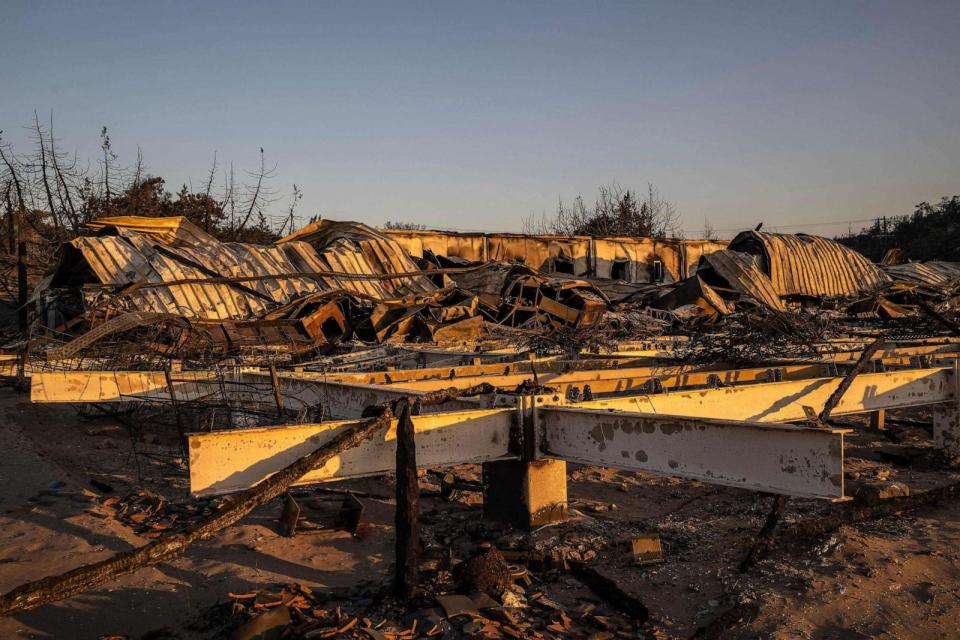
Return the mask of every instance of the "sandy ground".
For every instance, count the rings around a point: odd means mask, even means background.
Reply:
[[[532,543],[539,548],[597,552],[596,566],[650,608],[658,635],[686,638],[702,629],[717,638],[960,638],[960,519],[960,503],[949,503],[847,527],[825,537],[780,546],[745,575],[736,571],[769,509],[770,498],[748,492],[641,474],[569,467],[571,508],[580,515],[571,521],[535,532]],[[388,577],[392,561],[392,506],[388,500],[365,499],[367,526],[361,539],[333,527],[339,498],[308,493],[301,500],[324,529],[290,538],[279,535],[279,504],[265,507],[214,539],[194,546],[178,560],[149,568],[78,597],[0,621],[1,638],[93,638],[110,633],[140,637],[150,630],[169,628],[184,638],[211,638],[219,633],[205,623],[213,606],[229,594],[293,582],[332,590]],[[73,409],[31,405],[26,396],[4,389],[0,395],[0,588],[3,592],[26,581],[61,572],[148,542],[101,503],[107,494],[89,484],[92,477],[111,485],[118,496],[141,488],[185,501],[185,473],[174,458],[175,442],[170,433],[151,434],[146,427],[135,439],[111,418],[84,419]],[[849,470],[862,479],[896,480],[918,490],[957,480],[955,475],[936,468],[935,456],[923,429],[900,426],[891,438],[863,429],[850,437]],[[517,539],[517,534],[480,528],[480,495],[469,494],[452,504],[428,496],[422,502],[425,535],[441,542],[492,535],[497,544]],[[659,532],[666,553],[664,563],[642,567],[632,564],[626,543],[639,532]],[[550,577],[550,596],[570,606],[585,597],[583,588],[566,575]],[[832,505],[808,500],[791,500],[786,515],[787,522],[826,512]],[[391,493],[389,478],[354,482],[350,486],[373,493]],[[477,467],[457,469],[459,476],[477,480]]]

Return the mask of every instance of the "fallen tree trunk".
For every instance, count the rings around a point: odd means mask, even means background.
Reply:
[[[326,444],[253,487],[231,498],[229,502],[216,513],[181,532],[163,537],[137,549],[117,554],[105,560],[77,568],[66,573],[25,584],[0,597],[0,616],[7,616],[52,602],[68,598],[137,570],[169,559],[183,552],[192,544],[209,538],[221,530],[240,520],[256,508],[283,494],[291,484],[315,467],[321,466],[334,456],[359,444],[390,423],[391,415],[386,412],[381,416],[356,425]]]
[[[826,423],[829,419],[833,411],[836,407],[857,376],[864,371],[877,351],[883,346],[885,339],[881,336],[866,347],[851,370],[845,376],[837,388],[828,399],[818,417],[822,423]]]
[[[216,513],[178,533],[162,537],[146,545],[89,565],[82,566],[57,576],[51,576],[19,586],[0,597],[0,616],[7,616],[71,597],[147,566],[168,560],[182,553],[193,543],[211,538],[221,530],[237,522],[258,507],[285,493],[291,485],[312,469],[319,467],[335,456],[358,445],[389,425],[394,415],[390,406],[379,407],[379,415],[355,424],[329,442],[251,488],[234,496]],[[491,392],[492,387],[486,383],[462,390],[447,389],[416,398],[421,405],[440,404],[454,398]]]
[[[960,497],[960,481],[907,496],[894,497],[882,500],[878,505],[860,506],[850,503],[840,506],[823,516],[798,521],[785,527],[775,535],[775,543],[807,541],[834,531],[843,526],[885,517],[917,509]]]

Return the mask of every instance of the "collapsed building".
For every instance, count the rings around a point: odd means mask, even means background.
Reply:
[[[39,328],[56,334],[73,333],[126,313],[137,312],[184,318],[213,342],[229,349],[268,344],[289,346],[298,351],[323,347],[355,334],[359,339],[380,342],[394,336],[410,340],[446,342],[479,339],[483,319],[515,326],[529,321],[578,324],[593,322],[608,302],[603,293],[589,282],[545,277],[521,265],[481,264],[458,272],[422,270],[395,240],[361,224],[324,221],[313,224],[269,246],[220,242],[183,218],[124,218],[105,218],[90,224],[96,235],[82,236],[64,244],[53,272],[39,284],[33,298]]]
[[[395,474],[396,593],[406,597],[427,582],[440,599],[461,586],[418,578],[417,470],[477,465],[482,503],[469,517],[503,523],[525,533],[530,548],[502,547],[531,569],[538,529],[576,518],[602,540],[608,532],[574,513],[567,496],[568,465],[597,466],[818,502],[822,518],[866,518],[859,501],[890,489],[850,472],[851,417],[868,416],[873,431],[883,430],[886,412],[922,407],[934,416],[923,433],[941,466],[960,456],[959,338],[954,316],[960,267],[947,263],[876,265],[835,241],[813,236],[746,231],[727,243],[629,238],[571,238],[381,230],[350,222],[319,221],[268,246],[221,242],[182,218],[123,218],[98,219],[87,234],[63,244],[56,264],[32,296],[32,345],[7,361],[36,403],[96,406],[105,414],[138,411],[167,417],[185,463],[184,483],[193,499],[233,496],[175,530],[109,562],[18,588],[0,599],[0,614],[39,605],[177,554],[282,495],[282,535],[296,535],[301,509],[290,488]],[[646,621],[646,609],[599,580],[599,600],[615,600],[635,624]],[[908,496],[898,493],[892,511],[959,490],[947,486]],[[732,360],[728,346],[763,341],[748,363]],[[364,508],[349,492],[342,508],[355,533]],[[704,340],[719,341],[709,360],[689,357]],[[351,629],[338,615],[323,637],[344,637]],[[296,614],[310,631],[319,628],[311,606]],[[447,500],[457,500],[456,477],[442,473]],[[615,339],[587,351],[583,338],[614,334]],[[556,335],[552,348],[515,339]],[[587,558],[579,554],[572,564],[590,579]],[[243,615],[262,622],[263,611],[251,606]],[[151,353],[133,362],[117,353]],[[389,637],[417,638],[415,627]],[[495,604],[513,610],[501,591]],[[270,605],[295,608],[290,598]],[[117,338],[119,351],[102,346]]]
[[[901,289],[949,285],[951,268],[908,264],[881,268],[842,244],[815,236],[744,232],[728,243],[637,238],[570,238],[492,234],[461,234],[399,230],[378,231],[357,223],[326,221],[317,222],[269,246],[221,242],[182,218],[124,218],[99,219],[90,225],[94,234],[75,238],[62,246],[57,265],[36,289],[32,301],[39,327],[54,333],[74,334],[125,312],[164,314],[188,319],[218,344],[240,347],[246,344],[288,344],[301,351],[353,337],[379,343],[391,338],[425,342],[461,342],[481,338],[484,322],[514,327],[579,326],[596,323],[610,306],[625,299],[661,310],[698,306],[704,315],[730,314],[741,299],[776,310],[873,295],[897,282]]]
[[[695,272],[701,257],[726,246],[723,241],[616,237],[552,236],[517,234],[460,233],[439,231],[386,229],[382,232],[395,240],[413,257],[442,260],[448,265],[491,261],[520,262],[542,272],[622,281],[630,283],[674,283],[689,277]]]
[[[804,234],[788,235],[746,230],[734,238],[725,249],[703,256],[695,274],[665,301],[674,306],[695,297],[706,308],[725,313],[731,310],[716,289],[722,289],[727,295],[751,300],[778,311],[784,311],[787,305],[820,304],[829,299],[845,299],[874,292],[892,280],[883,271],[860,254],[834,241]]]

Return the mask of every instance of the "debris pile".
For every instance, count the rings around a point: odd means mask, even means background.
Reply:
[[[515,261],[471,260],[478,251],[447,248],[460,253],[442,254],[440,245],[412,244],[409,235],[381,232],[357,223],[320,221],[268,246],[222,243],[182,218],[104,218],[88,225],[93,233],[63,244],[56,267],[33,294],[34,335],[62,338],[100,329],[96,336],[130,329],[150,325],[150,340],[141,332],[130,338],[162,353],[233,354],[276,348],[300,358],[331,352],[337,345],[399,343],[467,344],[507,337],[512,343],[583,345],[597,350],[615,348],[616,341],[671,332],[695,333],[716,325],[729,335],[774,319],[773,325],[793,325],[800,341],[809,340],[804,314],[816,317],[818,325],[917,319],[942,331],[955,332],[954,314],[960,298],[960,268],[949,263],[874,265],[852,250],[826,238],[747,231],[735,237],[727,247],[699,251],[699,261],[679,271],[689,276],[644,283],[642,279],[614,280],[597,278],[602,270],[588,259],[569,275],[559,272],[557,259],[527,261],[519,248],[493,252]],[[571,336],[589,330],[603,339],[585,340]],[[419,258],[412,257],[403,246],[420,246]],[[540,273],[530,262],[551,268],[552,273]]]
[[[211,507],[200,501],[193,500],[184,504],[171,503],[162,496],[147,491],[141,490],[122,496],[111,496],[101,500],[101,505],[110,509],[116,519],[142,537],[150,539],[159,537],[165,533],[182,531],[204,515],[209,515],[212,511]]]
[[[162,447],[176,490],[192,493],[188,502],[131,482],[98,506],[147,541],[141,546],[15,588],[0,596],[0,617],[69,598],[141,569],[170,561],[249,518],[288,548],[336,538],[347,548],[393,541],[391,581],[378,548],[368,569],[377,578],[342,593],[299,584],[246,583],[208,616],[207,629],[242,640],[257,638],[644,638],[662,636],[649,589],[659,581],[696,580],[701,567],[678,567],[712,532],[672,516],[709,493],[688,496],[659,484],[653,500],[661,515],[623,515],[635,489],[659,477],[727,492],[709,508],[735,532],[712,561],[725,595],[712,594],[694,620],[735,601],[735,575],[748,575],[786,538],[818,535],[861,520],[956,497],[950,467],[960,454],[960,413],[956,401],[960,266],[948,263],[913,264],[898,258],[879,266],[835,242],[815,236],[744,232],[725,246],[628,238],[460,237],[381,231],[351,222],[319,221],[271,245],[222,243],[183,218],[102,218],[61,248],[56,266],[32,295],[32,334],[6,356],[7,377],[39,403],[79,404],[83,412],[127,427],[135,461],[140,423],[151,421],[151,444]],[[341,499],[335,528],[304,516],[296,486],[388,477],[396,492],[317,489]],[[933,407],[906,441],[890,410]],[[373,523],[377,509],[362,497],[387,504],[394,518]],[[775,496],[769,509],[749,504],[756,492]],[[567,498],[568,478],[592,494]],[[611,498],[612,477],[589,469],[624,471]],[[623,576],[645,580],[646,591],[624,584]],[[855,414],[868,414],[870,427],[849,420]],[[875,461],[910,469],[897,475]]]
[[[485,322],[525,328],[591,325],[598,320],[609,305],[605,293],[587,281],[541,275],[530,267],[493,262],[454,268],[421,268],[393,239],[361,224],[324,221],[313,224],[269,246],[221,243],[183,218],[104,218],[88,225],[96,235],[80,236],[62,246],[56,267],[33,294],[35,334],[78,335],[123,316],[128,330],[132,312],[144,319],[138,325],[182,321],[189,330],[182,336],[164,339],[156,346],[162,351],[218,351],[224,353],[274,346],[296,353],[324,349],[351,339],[375,343],[390,341],[463,343],[483,338]]]
[[[346,591],[319,591],[300,584],[287,584],[274,591],[258,591],[228,594],[229,602],[210,611],[201,626],[210,627],[220,619],[221,630],[239,640],[257,637],[271,628],[278,637],[393,640],[410,640],[428,638],[465,638],[489,640],[575,638],[594,640],[620,638],[655,638],[659,635],[653,626],[646,624],[646,610],[638,601],[625,602],[612,596],[613,602],[597,601],[596,596],[576,598],[576,604],[566,606],[548,595],[547,590],[555,588],[556,574],[546,582],[522,565],[508,565],[501,559],[502,567],[494,571],[487,567],[478,568],[476,558],[460,563],[457,568],[472,564],[458,573],[473,572],[470,577],[451,584],[448,571],[437,574],[429,592],[420,594],[407,603],[391,598],[382,585],[365,584]],[[592,589],[602,591],[603,578],[584,564],[577,561],[568,576],[579,593],[590,594]],[[485,559],[497,550],[486,550],[479,557]]]

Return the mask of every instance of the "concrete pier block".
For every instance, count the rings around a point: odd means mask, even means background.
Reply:
[[[534,461],[500,461],[483,464],[484,514],[488,519],[506,522],[520,528],[529,529],[561,521],[567,517],[567,489],[566,462],[561,460],[542,459]]]

